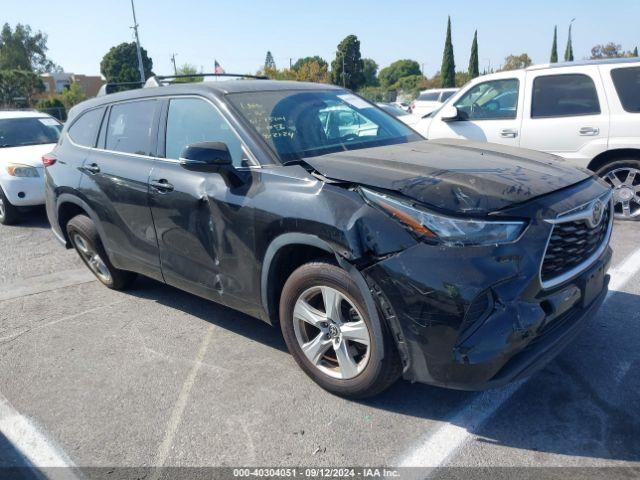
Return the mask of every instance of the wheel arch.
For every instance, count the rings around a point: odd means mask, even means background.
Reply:
[[[628,148],[619,149],[609,150],[602,153],[593,158],[589,164],[588,169],[594,172],[596,172],[610,162],[628,159],[636,160],[640,160],[640,149]]]
[[[67,193],[63,193],[58,198],[56,206],[57,218],[58,226],[68,249],[71,247],[70,239],[68,238],[67,229],[68,222],[77,215],[87,215],[95,224],[100,236],[104,236],[96,214],[86,202],[74,195]]]
[[[383,343],[382,320],[378,312],[377,304],[365,279],[358,269],[332,248],[329,243],[317,236],[304,233],[291,232],[280,235],[271,242],[265,254],[262,266],[261,281],[261,290],[262,304],[270,324],[279,325],[279,317],[278,306],[283,286],[289,276],[296,268],[310,261],[325,258],[335,262],[348,273],[358,286],[373,322],[373,334]],[[296,253],[291,256],[292,251]]]

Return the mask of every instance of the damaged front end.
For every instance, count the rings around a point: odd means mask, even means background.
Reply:
[[[599,181],[590,180],[499,212],[498,217],[529,219],[527,228],[515,241],[488,245],[468,245],[422,241],[363,267],[361,271],[375,299],[379,311],[391,328],[405,365],[404,377],[409,380],[458,389],[477,390],[498,386],[531,374],[552,359],[581,329],[606,296],[611,252],[608,246],[612,219],[610,214],[603,215],[599,225],[590,230],[586,226],[579,239],[596,244],[593,250],[572,251],[571,238],[567,239],[567,257],[583,255],[581,260],[568,265],[571,275],[563,275],[560,282],[546,282],[542,272],[548,270],[546,262],[553,262],[550,241],[563,233],[551,219],[565,218],[563,214],[578,205],[589,205],[596,199],[607,202],[611,194]]]

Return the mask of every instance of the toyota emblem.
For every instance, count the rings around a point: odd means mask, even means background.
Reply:
[[[602,220],[604,211],[604,205],[600,200],[596,200],[593,204],[592,209],[591,221],[592,227],[598,226]]]

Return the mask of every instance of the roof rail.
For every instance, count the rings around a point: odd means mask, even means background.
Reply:
[[[138,82],[123,82],[105,83],[99,90],[97,94],[98,97],[113,93],[115,89],[122,86],[126,86],[131,87],[138,86],[138,88],[144,87],[144,82],[136,81]]]
[[[156,76],[151,77],[144,83],[144,88],[157,87],[167,84],[174,83],[175,80],[196,78],[213,77],[230,77],[244,79],[268,80],[267,76],[252,75],[244,74],[222,73],[195,73],[193,74],[172,75]]]

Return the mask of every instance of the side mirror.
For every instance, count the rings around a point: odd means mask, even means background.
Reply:
[[[457,107],[450,105],[444,107],[440,116],[441,120],[445,122],[451,122],[459,120],[459,113]]]
[[[232,157],[226,144],[222,142],[205,142],[188,145],[182,152],[180,158],[180,165],[184,168],[188,170],[200,172],[218,172],[232,167]]]

